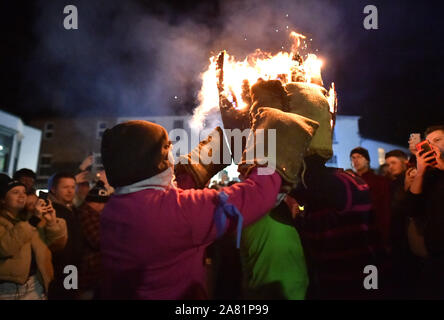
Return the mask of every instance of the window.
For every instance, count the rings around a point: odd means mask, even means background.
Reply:
[[[179,128],[183,129],[184,125],[184,121],[182,120],[175,120],[173,124],[173,128],[175,129]]]
[[[44,126],[44,131],[43,135],[44,139],[48,140],[53,138],[54,134],[54,123],[50,122],[46,122]]]
[[[96,134],[96,138],[98,139],[102,139],[104,131],[107,129],[107,122],[102,121],[98,121],[97,123]]]
[[[378,148],[378,159],[379,165],[381,165],[385,163],[385,150],[382,148]]]
[[[7,128],[0,126],[0,172],[8,172],[10,167],[10,162],[14,157],[12,154],[12,149],[14,136],[15,132]]]
[[[40,158],[39,172],[39,176],[43,177],[47,177],[51,176],[52,172],[52,167],[51,169],[52,161],[52,155],[50,154],[42,154]]]

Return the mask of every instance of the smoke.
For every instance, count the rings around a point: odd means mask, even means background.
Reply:
[[[333,81],[336,70],[337,60],[340,56],[337,51],[346,47],[345,35],[343,31],[343,20],[340,9],[331,1],[285,0],[267,1],[262,0],[258,1],[227,1],[222,8],[221,15],[225,21],[223,30],[216,43],[218,49],[226,49],[231,54],[241,58],[259,48],[263,51],[274,53],[281,51],[290,52],[293,42],[289,35],[292,30],[307,36],[307,50],[300,52],[303,54],[314,53],[324,61],[323,74],[324,82],[329,83]]]
[[[239,62],[257,49],[275,54],[280,51],[290,52],[294,42],[289,34],[293,31],[305,34],[307,47],[299,50],[302,55],[314,53],[324,61],[323,77],[327,86],[334,80],[335,68],[334,51],[345,47],[345,34],[340,32],[342,21],[339,10],[331,5],[329,1],[295,1],[280,0],[271,2],[267,1],[228,1],[222,2],[220,16],[223,21],[221,31],[212,43],[212,51],[216,53],[226,49],[231,56],[236,57]],[[218,113],[214,114],[214,109],[207,115],[209,108],[208,101],[202,101],[202,105],[198,108],[192,123],[193,126],[200,127],[201,123],[200,118],[205,117],[207,126],[214,127],[220,124],[220,118]]]
[[[272,52],[290,49],[291,41],[288,36],[291,29],[301,33],[314,40],[309,43],[309,51],[317,53],[325,62],[323,70],[324,80],[331,82],[336,70],[333,58],[339,56],[334,51],[345,42],[341,31],[341,17],[331,1],[281,1],[221,1],[216,5],[210,5],[205,1],[196,3],[194,8],[187,7],[182,11],[172,5],[151,5],[142,1],[99,0],[95,1],[78,0],[69,2],[78,8],[79,30],[64,30],[63,25],[65,3],[41,1],[38,6],[39,15],[35,23],[35,35],[38,41],[27,68],[29,78],[41,97],[55,111],[62,116],[99,115],[139,116],[190,113],[197,104],[197,97],[200,86],[200,74],[207,69],[210,56],[225,48],[231,54],[241,58],[258,48]],[[31,106],[37,103],[30,98],[29,102]]]

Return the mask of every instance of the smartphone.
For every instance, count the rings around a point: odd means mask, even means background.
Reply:
[[[46,205],[50,204],[49,203],[48,198],[48,193],[41,191],[39,191],[39,199],[41,199],[45,200]]]
[[[34,227],[38,227],[36,226],[40,223],[41,219],[34,215],[28,220],[28,223],[32,225]]]
[[[416,149],[418,150],[419,154],[423,154],[429,152],[433,150],[430,144],[427,140],[424,140],[416,145]],[[437,164],[436,160],[435,158],[435,160],[430,163],[434,164]],[[435,157],[436,158],[436,154],[434,151],[433,153]]]

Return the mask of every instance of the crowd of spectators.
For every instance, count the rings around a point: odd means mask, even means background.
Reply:
[[[397,299],[444,299],[444,125],[427,128],[424,138],[432,149],[419,149],[409,140],[410,155],[398,149],[385,154],[385,163],[376,171],[371,169],[371,159],[367,150],[359,146],[350,151],[351,169],[343,171],[330,171],[315,157],[306,159],[306,178],[304,190],[295,190],[287,196],[280,209],[291,213],[285,227],[300,232],[308,269],[293,267],[300,272],[305,272],[300,282],[298,298],[304,298],[309,277],[311,279],[306,298],[333,298],[350,297],[343,292],[354,290],[352,281],[347,282],[352,273],[363,274],[361,269],[350,271],[357,261],[344,259],[339,266],[333,259],[316,256],[315,247],[327,244],[314,241],[319,235],[312,233],[309,220],[300,218],[303,213],[303,205],[316,211],[327,210],[323,205],[327,204],[332,216],[342,210],[365,210],[366,219],[350,222],[373,230],[375,261],[381,267],[380,294],[376,298]],[[15,172],[12,178],[4,174],[0,175],[0,299],[99,299],[101,274],[100,223],[101,213],[114,190],[108,183],[105,172],[100,172],[91,181],[88,169],[92,163],[89,157],[81,163],[78,173],[56,172],[47,183],[48,196],[35,190],[36,174],[31,170],[23,168]],[[249,232],[247,228],[244,240],[250,251],[236,250],[234,234],[228,234],[207,248],[206,263],[209,273],[208,282],[210,298],[223,298],[234,299],[271,297],[259,290],[249,291],[241,284],[245,279],[245,261],[255,244],[249,242]],[[75,266],[79,268],[77,290],[66,290],[66,266]],[[331,253],[343,253],[351,246],[358,248],[361,236],[357,233],[348,242],[331,249]],[[235,184],[240,180],[229,181],[224,173],[220,182],[214,182],[209,188],[220,191]],[[341,233],[335,225],[323,231],[332,233],[331,243],[343,241]],[[356,203],[348,204],[347,192],[361,192],[366,188],[366,196],[353,197]],[[329,270],[342,269],[344,280],[329,278]],[[292,259],[281,255],[280,264],[293,264]],[[274,227],[265,222],[261,228],[262,234]],[[324,268],[311,269],[310,261],[316,261]],[[315,285],[330,287],[327,291],[322,291]],[[293,248],[286,248],[280,254],[290,253]],[[268,293],[275,292],[273,287],[267,287]],[[337,181],[346,181],[347,188]],[[332,290],[335,285],[341,290]]]

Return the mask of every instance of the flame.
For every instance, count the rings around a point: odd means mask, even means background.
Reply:
[[[331,85],[327,99],[330,107],[330,113],[335,114],[337,113],[337,97],[334,83],[331,84]]]
[[[249,92],[249,87],[255,83],[261,78],[264,80],[271,80],[278,79],[284,84],[296,81],[301,82],[314,83],[322,86],[321,70],[323,63],[315,54],[308,54],[304,60],[298,53],[298,49],[301,43],[301,39],[305,39],[306,37],[293,31],[290,35],[294,42],[292,48],[292,52],[280,52],[274,55],[270,53],[264,52],[258,49],[253,53],[249,55],[242,61],[238,61],[232,56],[225,52],[223,66],[223,90],[222,94],[228,98],[235,108],[240,109],[249,107],[249,101],[244,99],[246,84]],[[195,109],[193,117],[190,124],[192,128],[201,129],[204,125],[205,118],[208,114],[218,109],[219,103],[218,78],[217,77],[218,72],[217,65],[218,56],[214,56],[209,59],[210,63],[208,68],[202,75],[202,85],[199,96],[200,105]],[[333,83],[329,92],[328,99],[330,107],[330,111],[335,110],[336,100],[336,94]]]
[[[292,49],[293,52],[297,52],[297,51],[300,46],[300,40],[302,39],[306,39],[306,37],[304,35],[297,33],[294,31],[293,30],[290,34],[290,37],[294,38],[295,40],[293,44]]]

